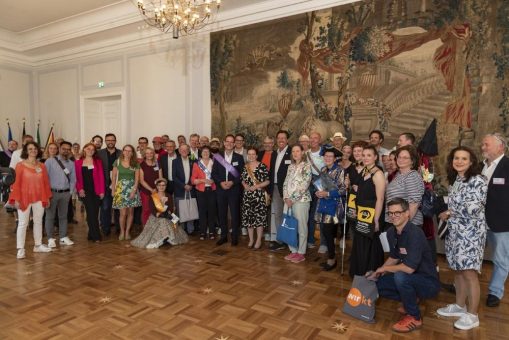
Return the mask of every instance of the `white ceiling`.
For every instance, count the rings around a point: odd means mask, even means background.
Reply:
[[[14,32],[21,32],[25,31],[73,16],[97,9],[116,3],[122,2],[127,0],[0,0],[0,28]]]

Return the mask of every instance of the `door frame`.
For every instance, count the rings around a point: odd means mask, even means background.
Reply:
[[[121,90],[113,90],[109,91],[103,91],[87,94],[80,94],[80,140],[81,146],[89,142],[87,136],[84,136],[85,132],[84,125],[85,127],[85,100],[90,99],[96,99],[106,97],[116,96],[120,96],[120,130],[121,136],[117,136],[117,148],[121,143],[124,144],[128,142],[127,129],[127,121],[126,102],[126,98],[125,91]]]

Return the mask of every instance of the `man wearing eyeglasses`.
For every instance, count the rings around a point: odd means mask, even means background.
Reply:
[[[495,133],[484,136],[481,148],[485,159],[482,174],[488,178],[488,185],[487,198],[485,208],[486,219],[489,228],[488,233],[488,244],[490,244],[493,250],[493,270],[492,275],[488,289],[488,295],[486,303],[487,307],[495,307],[499,305],[504,293],[505,282],[507,278],[509,270],[509,211],[507,208],[507,202],[509,202],[509,159],[505,154],[507,147],[507,140],[501,133]]]
[[[391,329],[396,332],[406,333],[422,327],[422,320],[419,309],[418,301],[424,299],[435,297],[439,292],[440,284],[429,246],[423,231],[410,222],[409,202],[398,197],[388,202],[388,214],[393,226],[387,230],[387,237],[390,248],[390,255],[384,264],[373,273],[369,275],[367,279],[378,279],[377,284],[379,295],[392,300],[401,301],[402,305],[397,311],[404,315]]]

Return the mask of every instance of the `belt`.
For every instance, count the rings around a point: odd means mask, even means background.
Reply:
[[[60,193],[68,192],[71,190],[69,189],[61,189],[63,190],[53,189],[52,187],[51,191],[53,192]]]

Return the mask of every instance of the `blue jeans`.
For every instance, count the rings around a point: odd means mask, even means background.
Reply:
[[[491,280],[489,284],[488,290],[490,294],[502,299],[504,292],[504,285],[508,275],[509,269],[509,232],[499,232],[495,233],[491,231],[488,231],[488,242],[493,246],[493,270]]]
[[[385,274],[378,279],[377,286],[379,295],[386,298],[402,302],[407,314],[410,315],[419,320],[421,318],[417,300],[417,298],[423,299],[435,297],[439,292],[440,288],[440,284],[437,278],[433,278],[416,273],[410,274],[402,272],[397,272],[395,273]]]

